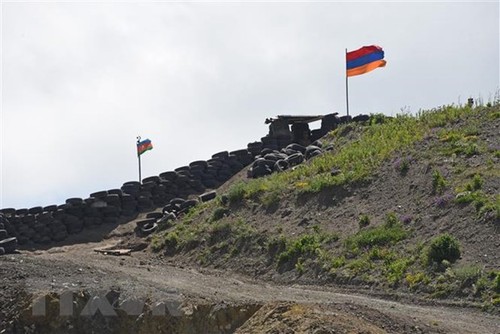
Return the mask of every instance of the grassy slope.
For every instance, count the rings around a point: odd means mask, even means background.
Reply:
[[[300,230],[285,222],[291,212],[285,210],[278,216],[278,208],[286,206],[298,210],[296,203],[307,197],[306,206],[324,197],[333,197],[347,189],[356,189],[361,192],[381,178],[388,178],[387,168],[394,169],[402,184],[409,182],[404,176],[423,164],[432,171],[421,181],[430,183],[431,191],[418,194],[434,204],[431,210],[446,218],[454,219],[469,215],[469,221],[480,221],[491,227],[500,226],[500,200],[496,180],[500,179],[498,133],[491,138],[484,137],[482,131],[485,125],[500,122],[500,109],[497,105],[477,108],[448,106],[421,113],[415,117],[404,115],[391,119],[378,115],[372,117],[369,125],[348,124],[337,129],[324,138],[323,142],[334,144],[335,150],[315,158],[293,170],[233,185],[223,196],[210,203],[198,206],[173,226],[164,226],[152,239],[153,249],[181,259],[271,277],[280,277],[284,280],[302,278],[310,282],[332,282],[350,284],[367,284],[378,288],[418,293],[433,298],[465,298],[483,303],[488,308],[500,306],[500,262],[487,269],[471,261],[457,260],[464,247],[453,235],[438,232],[437,226],[430,226],[431,232],[424,237],[420,235],[426,228],[419,226],[422,217],[397,215],[393,212],[385,212],[383,218],[369,211],[375,207],[376,200],[349,230],[342,221],[328,224],[316,224]],[[447,173],[433,165],[437,157],[450,162]],[[424,205],[410,192],[407,196],[419,212],[424,210]],[[329,200],[325,214],[337,204]],[[481,232],[481,226],[476,225],[473,230]]]

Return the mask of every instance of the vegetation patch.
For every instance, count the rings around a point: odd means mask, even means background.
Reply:
[[[433,193],[436,194],[441,194],[443,193],[445,189],[447,184],[445,179],[439,170],[434,170],[433,174],[432,175],[432,181]]]
[[[370,247],[392,245],[404,239],[408,236],[408,232],[403,227],[403,226],[393,214],[389,214],[384,224],[380,226],[365,229],[358,232],[354,235],[349,237],[345,240],[345,245],[347,249],[353,252],[357,252],[361,249],[372,248]]]
[[[282,269],[289,268],[296,265],[299,260],[305,257],[311,257],[315,258],[321,253],[323,248],[325,245],[338,240],[338,235],[325,233],[318,231],[311,234],[305,234],[296,239],[292,240],[281,239],[277,241],[281,242],[281,246],[277,246],[282,250],[277,256],[277,266]]]
[[[431,265],[434,263],[441,264],[445,260],[451,263],[455,262],[461,256],[460,245],[457,239],[452,236],[448,234],[442,234],[432,239],[428,247],[424,249],[424,259],[426,264]]]

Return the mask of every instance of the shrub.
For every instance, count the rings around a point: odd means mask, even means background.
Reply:
[[[422,272],[418,272],[414,274],[408,273],[405,278],[405,279],[410,288],[410,289],[414,289],[419,283],[428,284],[430,281],[429,277],[424,273]]]
[[[359,227],[362,228],[368,226],[370,223],[370,219],[368,215],[364,214],[362,214],[359,218]]]
[[[432,175],[432,181],[433,193],[439,194],[443,194],[442,193],[446,186],[446,182],[444,178],[441,173],[437,170],[435,170]]]
[[[210,220],[212,222],[218,221],[219,220],[229,213],[229,210],[225,209],[227,208],[217,207],[213,212],[211,217]]]
[[[399,220],[395,213],[393,212],[388,212],[390,213],[386,214],[385,220],[385,224],[384,226],[389,228],[397,226],[399,224]]]
[[[466,190],[471,192],[473,191],[480,190],[482,187],[484,182],[480,175],[476,173],[471,181],[471,182],[466,185]]]
[[[429,247],[425,250],[426,252],[425,257],[426,255],[427,264],[437,263],[440,264],[444,260],[448,261],[452,263],[459,259],[461,254],[460,249],[460,245],[458,240],[452,236],[448,234],[442,234],[437,236],[431,240]]]
[[[364,248],[378,246],[382,246],[395,243],[407,237],[408,233],[404,230],[399,222],[393,226],[386,223],[385,225],[367,229],[360,231],[354,235],[347,238],[345,244],[347,248],[353,251],[360,248]]]
[[[500,273],[499,271],[493,281],[493,290],[498,293],[500,293]]]
[[[246,187],[244,183],[240,182],[231,187],[228,192],[227,197],[229,201],[231,204],[235,204],[240,202],[244,199],[246,192]]]
[[[402,259],[398,259],[390,263],[387,268],[387,272],[386,276],[389,283],[391,284],[395,284],[399,282],[402,278],[405,273],[408,266],[412,263],[411,259],[408,259],[404,258]]]
[[[409,169],[411,161],[412,163],[412,158],[408,156],[406,157],[398,158],[393,162],[393,166],[395,170],[399,172],[401,175],[405,176]]]

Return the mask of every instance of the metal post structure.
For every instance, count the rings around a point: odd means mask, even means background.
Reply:
[[[141,138],[139,135],[137,138],[137,143],[136,147],[138,158],[138,168],[139,176],[139,180],[140,184],[142,182],[141,173],[141,158],[139,153],[138,150],[139,145]]]
[[[345,51],[346,73],[346,102],[347,116],[349,116],[349,105],[348,88],[348,84],[347,67],[347,49],[346,47]]]

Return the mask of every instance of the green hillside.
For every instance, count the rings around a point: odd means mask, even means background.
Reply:
[[[290,170],[256,179],[246,179],[243,172],[233,178],[216,200],[198,205],[181,218],[163,224],[151,239],[152,249],[174,261],[221,268],[275,281],[338,285],[392,295],[409,293],[423,299],[441,299],[471,302],[492,311],[500,309],[500,194],[500,106],[498,102],[492,105],[472,107],[450,105],[416,114],[391,117],[373,114],[368,122],[343,124],[320,140],[326,152]]]

